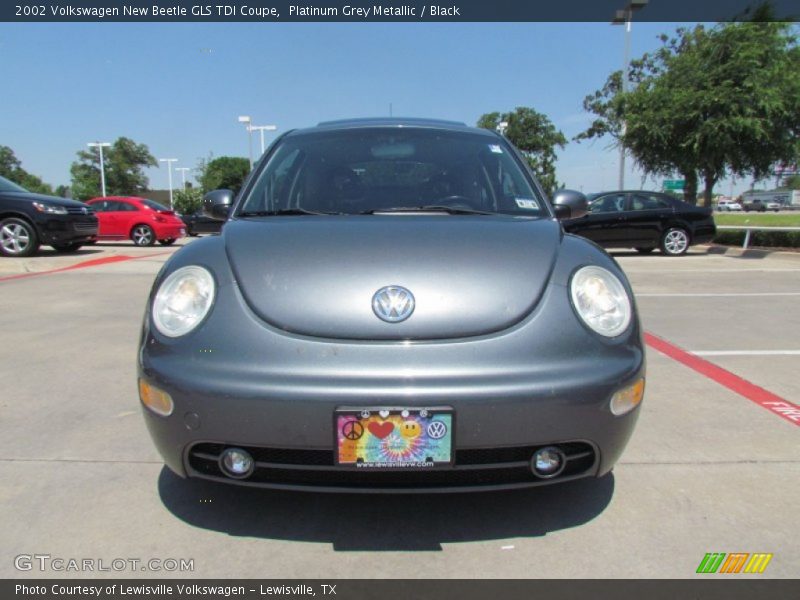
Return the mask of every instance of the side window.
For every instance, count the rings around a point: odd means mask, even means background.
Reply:
[[[639,194],[634,194],[632,198],[632,210],[654,210],[667,209],[670,205],[664,200],[653,195]]]
[[[120,206],[120,202],[114,201],[106,201],[105,206],[104,212],[114,212],[119,211],[121,210]]]
[[[105,210],[106,201],[99,201],[88,205],[96,212],[104,212]]]
[[[591,214],[602,213],[620,212],[624,210],[625,198],[625,194],[608,194],[597,198],[591,205],[590,210]]]
[[[117,202],[118,206],[117,210],[121,211],[134,212],[138,210],[137,207],[129,203],[125,202]]]

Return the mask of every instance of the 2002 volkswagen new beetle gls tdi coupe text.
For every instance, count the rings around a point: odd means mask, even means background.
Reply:
[[[173,255],[156,278],[148,303],[139,349],[139,391],[147,426],[168,467],[178,475],[257,486],[332,491],[469,491],[528,486],[607,474],[620,456],[635,426],[644,389],[644,353],[633,295],[623,271],[606,252],[583,238],[565,234],[558,220],[586,212],[586,199],[578,192],[558,191],[551,205],[516,149],[496,133],[449,122],[405,119],[340,121],[289,132],[277,139],[252,172],[235,201],[226,189],[207,194],[204,207],[212,216],[229,219],[219,236],[196,240]]]

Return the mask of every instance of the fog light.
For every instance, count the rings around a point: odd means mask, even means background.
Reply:
[[[225,474],[230,477],[239,479],[248,477],[252,472],[254,468],[254,461],[250,454],[244,450],[237,448],[228,448],[222,454],[219,460],[220,467]]]
[[[642,401],[644,390],[644,378],[640,378],[633,383],[621,389],[615,393],[610,402],[610,410],[614,415],[619,416],[626,414],[638,405]]]
[[[161,416],[168,416],[172,414],[174,407],[173,401],[168,393],[152,385],[140,378],[138,382],[140,400],[144,405],[152,411]]]
[[[565,466],[566,461],[564,453],[556,447],[552,446],[548,446],[537,450],[532,457],[531,464],[533,472],[538,476],[544,478],[551,478],[556,476],[562,472]]]

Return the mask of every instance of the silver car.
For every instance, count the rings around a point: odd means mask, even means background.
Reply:
[[[601,248],[582,238],[565,234],[558,220],[586,213],[584,195],[562,189],[549,202],[522,156],[502,135],[446,121],[408,120],[344,120],[286,133],[264,154],[235,199],[224,189],[205,197],[207,214],[227,221],[221,235],[196,240],[173,255],[156,278],[146,311],[138,354],[139,392],[147,426],[168,467],[178,475],[247,485],[306,490],[407,492],[484,490],[530,486],[606,475],[618,460],[634,428],[644,390],[645,361],[640,326],[630,285],[617,263]]]

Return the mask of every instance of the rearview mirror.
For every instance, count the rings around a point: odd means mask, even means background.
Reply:
[[[588,210],[588,204],[586,196],[582,193],[574,190],[561,189],[554,193],[552,202],[558,219],[572,219],[579,218],[587,214]]]
[[[212,219],[221,220],[226,220],[228,216],[234,197],[234,193],[228,189],[220,189],[206,193],[203,198],[203,209],[205,214]]]

